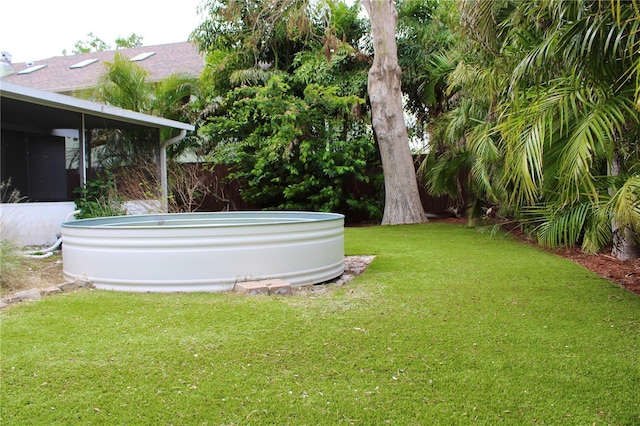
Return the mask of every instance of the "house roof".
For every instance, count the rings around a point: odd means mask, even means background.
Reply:
[[[121,129],[132,128],[170,128],[193,131],[195,127],[189,124],[136,112],[56,93],[53,93],[14,84],[3,78],[0,82],[1,112],[1,124],[2,129],[19,130],[28,130],[34,132],[49,132],[54,129],[76,129],[80,127],[80,119],[84,117],[84,128],[91,129],[117,128]]]
[[[116,52],[121,53],[134,61],[136,57],[141,58],[135,62],[147,70],[151,81],[158,81],[174,73],[182,73],[198,77],[204,69],[204,59],[197,51],[194,45],[189,42],[174,43],[150,46],[146,46],[66,56],[57,56],[28,63],[13,63],[14,73],[2,78],[2,81],[42,90],[60,93],[70,93],[75,90],[84,89],[92,86],[96,82],[98,77],[105,72],[105,62],[113,62]]]

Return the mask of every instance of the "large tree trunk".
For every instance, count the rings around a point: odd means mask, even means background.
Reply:
[[[408,138],[403,112],[401,85],[401,70],[398,64],[395,36],[397,13],[393,0],[362,0],[362,4],[370,18],[374,45],[374,60],[368,74],[368,93],[371,105],[372,123],[380,149],[385,185],[385,205],[382,224],[400,224],[425,222],[426,218],[420,199],[413,161],[409,147]]]

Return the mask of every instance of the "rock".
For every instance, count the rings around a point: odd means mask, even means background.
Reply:
[[[92,287],[92,282],[87,280],[78,279],[72,282],[68,282],[54,286],[43,288],[34,288],[29,290],[18,292],[8,297],[0,299],[0,309],[3,309],[13,304],[25,301],[34,300],[38,300],[44,297],[53,295],[58,293],[90,288]]]
[[[270,295],[279,294],[283,294],[288,295],[292,294],[291,285],[283,280],[278,279],[274,280],[270,280],[266,285],[268,288],[268,294]]]
[[[61,284],[57,286],[60,290],[65,292],[67,291],[71,291],[80,289],[84,288],[88,288],[91,286],[91,282],[86,280],[77,279],[72,282],[68,282]]]
[[[32,289],[30,290],[22,291],[15,294],[11,299],[15,299],[17,300],[13,301],[9,303],[15,303],[23,301],[41,299],[41,295],[38,289]]]
[[[62,292],[62,290],[57,286],[52,286],[40,290],[40,294],[44,297],[48,296]]]
[[[234,287],[234,291],[247,294],[262,294],[266,295],[279,294],[291,294],[291,287],[289,283],[279,279],[274,279],[272,280],[265,280],[236,283]]]

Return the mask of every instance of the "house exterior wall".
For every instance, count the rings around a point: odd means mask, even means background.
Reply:
[[[20,246],[42,246],[54,244],[60,232],[60,224],[68,219],[75,209],[75,202],[68,202],[11,203],[0,203],[0,232],[2,239],[7,239]]]

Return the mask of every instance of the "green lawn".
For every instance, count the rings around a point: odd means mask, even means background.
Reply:
[[[602,279],[577,264],[506,237],[495,237],[455,225],[431,223],[411,226],[348,228],[345,233],[346,254],[376,254],[365,274],[343,286],[315,296],[270,297],[229,294],[129,294],[94,290],[56,296],[10,308],[1,313],[1,357],[0,421],[1,425],[28,424],[260,425],[393,424],[399,425],[468,424],[640,424],[640,297]]]

